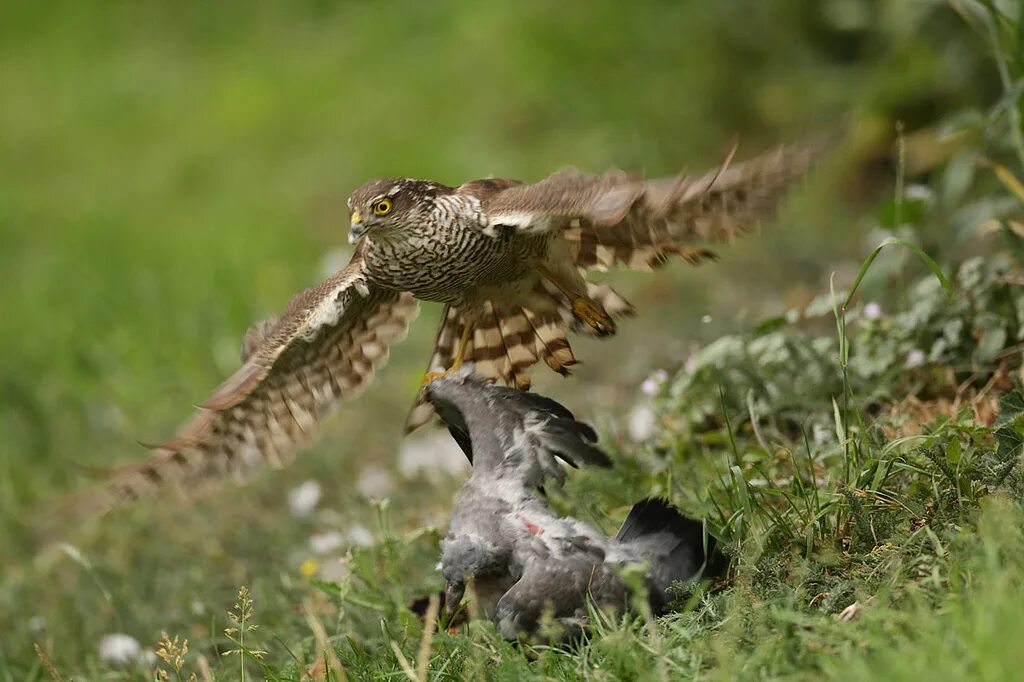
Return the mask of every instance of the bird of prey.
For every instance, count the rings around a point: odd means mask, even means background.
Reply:
[[[611,463],[593,444],[596,436],[589,427],[576,421],[565,407],[552,400],[518,390],[487,384],[463,371],[430,382],[425,393],[464,449],[470,443],[473,471],[458,493],[448,532],[441,544],[441,570],[446,582],[445,603],[450,614],[459,606],[468,584],[472,584],[478,611],[495,622],[504,637],[534,636],[546,612],[562,627],[565,637],[574,637],[586,622],[588,597],[600,606],[618,611],[627,608],[630,592],[619,573],[628,565],[643,565],[649,604],[655,614],[663,613],[672,600],[672,585],[701,577],[715,543],[699,522],[687,519],[661,500],[649,499],[635,505],[617,535],[611,539],[588,523],[554,514],[537,490],[547,477],[561,482],[565,475],[557,460],[607,466]]]
[[[791,184],[806,173],[827,146],[817,141],[782,148],[742,163],[726,163],[712,172],[650,180],[616,170],[596,175],[566,169],[531,185],[508,179],[482,179],[449,186],[426,180],[391,178],[371,181],[356,189],[347,202],[354,253],[350,263],[328,279],[294,297],[281,317],[259,323],[245,335],[242,366],[211,395],[170,441],[157,446],[149,459],[117,470],[96,505],[105,510],[166,487],[190,488],[216,476],[239,477],[259,463],[281,466],[316,430],[325,412],[362,391],[417,312],[418,299],[445,305],[426,379],[471,360],[478,375],[523,389],[530,385],[529,368],[541,361],[563,375],[576,361],[566,331],[607,337],[616,331],[614,318],[632,313],[632,307],[607,285],[588,281],[587,272],[620,266],[651,270],[677,255],[693,265],[714,255],[699,244],[732,239],[770,216]],[[429,422],[433,410],[420,394],[406,423],[409,431]]]

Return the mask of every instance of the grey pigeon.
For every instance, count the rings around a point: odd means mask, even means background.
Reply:
[[[538,490],[548,477],[562,483],[566,474],[558,461],[610,466],[608,458],[593,445],[597,435],[557,402],[531,393],[487,384],[463,371],[429,383],[426,395],[473,463],[472,473],[457,495],[449,530],[441,545],[441,571],[446,581],[445,602],[450,614],[459,606],[468,583],[472,582],[479,613],[494,620],[503,636],[511,639],[534,636],[546,612],[568,637],[574,636],[586,622],[588,596],[598,605],[618,612],[627,607],[630,594],[619,573],[628,565],[642,565],[652,612],[662,614],[672,600],[672,585],[707,575],[707,558],[713,550],[715,540],[705,534],[702,522],[687,519],[662,500],[648,499],[635,505],[617,535],[610,538],[588,523],[554,514]]]
[[[549,478],[561,484],[567,476],[559,461],[575,467],[582,463],[610,468],[610,459],[592,444],[598,437],[591,427],[576,420],[570,411],[553,400],[534,394],[485,383],[466,369],[432,381],[426,388],[427,397],[473,464],[472,473],[460,490],[452,514],[449,531],[442,543],[442,570],[447,582],[445,601],[451,611],[461,602],[467,575],[473,580],[480,611],[492,617],[498,600],[518,579],[525,556],[518,556],[533,537],[533,527],[522,519],[549,513],[537,490]]]

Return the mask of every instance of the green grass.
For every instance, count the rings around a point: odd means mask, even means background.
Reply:
[[[195,4],[189,6],[4,3],[0,22],[0,423],[0,680],[49,679],[35,646],[65,679],[153,679],[149,664],[119,669],[98,658],[101,637],[123,631],[151,648],[165,631],[188,640],[182,676],[204,675],[201,656],[217,679],[299,679],[318,656],[318,622],[350,679],[405,678],[392,642],[415,667],[424,628],[404,605],[441,585],[433,565],[457,477],[396,472],[400,425],[424,367],[437,310],[429,307],[372,389],[329,421],[321,439],[290,467],[191,501],[161,500],[61,534],[62,546],[41,535],[61,498],[93,481],[94,470],[143,455],[136,442],[164,438],[237,362],[237,343],[248,323],[278,311],[293,291],[314,282],[343,240],[343,198],[352,187],[377,174],[420,175],[450,182],[492,174],[537,178],[569,163],[594,171],[613,164],[654,174],[713,165],[738,131],[743,155],[846,119],[858,135],[763,232],[722,249],[723,261],[707,268],[613,277],[642,312],[613,342],[574,344],[586,363],[571,383],[540,376],[537,386],[601,425],[615,472],[578,472],[554,503],[611,531],[638,497],[663,493],[689,513],[705,515],[736,557],[730,581],[653,624],[638,618],[597,622],[597,635],[579,650],[525,649],[503,642],[485,622],[429,640],[431,679],[899,678],[1010,679],[1020,670],[1022,527],[1016,380],[1022,326],[1020,200],[992,167],[1024,178],[1020,162],[1020,22],[1011,3],[841,2],[738,0],[724,3],[385,3]],[[886,235],[917,243],[942,264],[956,291],[952,302],[912,252],[888,248],[871,264],[837,333],[829,282],[852,288],[860,264]],[[655,432],[641,444],[625,428],[641,380],[658,366],[671,371],[654,400]],[[358,523],[371,530],[374,544],[316,555],[308,539]],[[241,585],[249,588],[257,627],[236,644],[224,634]],[[286,493],[307,478],[321,482],[324,498],[310,517],[289,514]],[[393,477],[387,503],[373,504],[353,489],[359,474],[378,466]],[[900,120],[907,131],[904,163],[892,164],[888,136]],[[991,419],[996,394],[1005,396],[999,423],[987,425],[974,414]],[[854,601],[863,607],[852,621],[835,618]],[[903,372],[902,363],[917,350],[925,363]],[[864,316],[867,300],[881,304],[880,317]]]

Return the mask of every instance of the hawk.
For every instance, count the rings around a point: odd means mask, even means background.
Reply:
[[[362,391],[417,313],[418,299],[445,305],[426,379],[471,361],[477,375],[522,389],[529,388],[531,367],[539,362],[564,375],[576,361],[566,332],[606,336],[616,333],[616,318],[632,314],[633,308],[609,286],[588,281],[587,272],[618,267],[653,270],[677,256],[694,265],[713,256],[701,243],[729,240],[768,219],[790,185],[808,171],[827,145],[817,141],[785,147],[739,164],[726,163],[708,173],[649,180],[617,170],[594,175],[565,169],[531,185],[508,179],[473,180],[454,187],[426,180],[392,178],[373,180],[356,189],[347,202],[354,253],[350,263],[325,281],[293,297],[281,317],[258,324],[245,335],[242,363],[168,442],[155,447],[150,459],[116,470],[93,506],[106,510],[166,487],[191,488],[205,480],[223,476],[238,478],[258,464],[284,465],[299,445],[312,438],[325,412]],[[421,393],[406,423],[409,432],[429,421],[434,411]]]

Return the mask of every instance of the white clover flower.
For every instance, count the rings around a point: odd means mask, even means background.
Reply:
[[[374,545],[376,540],[371,531],[361,524],[356,523],[349,527],[347,534],[349,542],[353,545],[361,547],[369,547]]]
[[[321,566],[319,576],[324,581],[340,583],[348,577],[349,571],[346,563],[344,559],[340,558],[336,560],[330,560],[326,562]]]
[[[464,474],[469,469],[469,463],[464,454],[447,432],[437,431],[418,438],[406,439],[400,446],[397,466],[402,475],[410,479],[421,473],[436,476],[440,474],[455,476]]]
[[[313,511],[319,502],[321,497],[321,486],[316,480],[308,480],[289,491],[287,498],[289,509],[294,516],[302,517],[307,516]]]
[[[904,191],[904,196],[906,199],[923,201],[927,203],[931,202],[934,196],[934,191],[926,185],[917,183],[907,185]]]
[[[658,369],[649,376],[641,383],[640,390],[642,394],[649,396],[653,396],[657,394],[659,389],[669,378],[667,370],[662,369]]]
[[[698,366],[699,362],[696,353],[689,356],[685,362],[683,367],[684,371],[688,374],[693,374],[696,370]]]
[[[645,441],[654,435],[655,427],[655,416],[654,412],[649,405],[643,404],[637,404],[630,413],[628,420],[628,431],[631,439],[636,442]]]
[[[920,349],[913,349],[907,353],[905,360],[905,365],[907,369],[918,367],[924,364],[926,358],[924,352]]]
[[[309,544],[313,552],[320,555],[328,554],[340,549],[344,542],[342,535],[336,531],[325,531],[327,532],[318,533],[311,535],[309,539]]]
[[[126,634],[120,633],[114,633],[103,636],[99,646],[100,659],[109,664],[122,665],[145,659],[142,648],[136,639]]]
[[[814,423],[812,427],[812,441],[817,445],[821,445],[830,441],[834,435],[834,431],[819,423]]]
[[[393,482],[390,473],[382,467],[376,466],[372,466],[363,469],[356,483],[356,489],[362,496],[368,499],[380,499],[388,496],[393,488]]]

